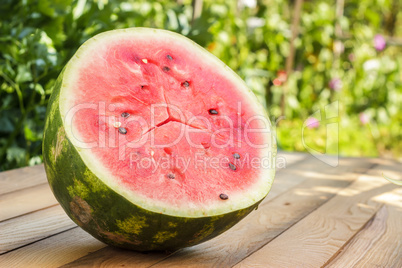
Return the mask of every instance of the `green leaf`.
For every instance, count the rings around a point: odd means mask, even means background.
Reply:
[[[21,40],[22,39],[35,31],[35,28],[31,27],[27,27],[23,29],[18,36]]]
[[[41,96],[45,95],[45,91],[42,86],[41,84],[35,84],[34,88],[36,92],[38,92]]]
[[[25,149],[18,147],[14,146],[7,149],[7,161],[12,162],[10,161],[15,161],[19,164],[21,164],[25,159]]]
[[[30,167],[31,166],[32,166],[42,163],[42,160],[40,156],[35,156],[31,158],[30,158],[28,163]]]
[[[43,14],[48,16],[53,17],[54,13],[55,13],[55,9],[51,6],[51,1],[47,0],[39,0],[38,7],[39,11]]]
[[[73,10],[73,15],[74,19],[77,19],[83,14],[85,7],[87,1],[85,0],[78,0],[78,2]]]
[[[60,44],[66,40],[66,35],[64,32],[64,20],[65,20],[63,16],[59,16],[54,19],[48,24],[44,27],[44,29],[47,35],[51,40],[53,44]]]
[[[10,118],[3,113],[4,114],[0,114],[0,133],[10,133],[14,130],[14,126],[11,121]]]
[[[28,66],[26,65],[19,65],[18,68],[18,70],[16,78],[16,82],[19,83],[23,83],[28,81],[32,81],[32,75],[30,70]]]

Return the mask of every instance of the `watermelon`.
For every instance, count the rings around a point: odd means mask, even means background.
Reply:
[[[170,251],[198,244],[214,237],[229,229],[256,208],[268,193],[273,182],[276,148],[271,126],[264,109],[242,80],[220,60],[187,38],[169,31],[143,28],[131,28],[105,32],[94,37],[83,44],[61,72],[55,84],[49,103],[45,125],[43,145],[43,155],[48,182],[56,198],[71,219],[91,235],[110,245],[140,251],[166,250]]]

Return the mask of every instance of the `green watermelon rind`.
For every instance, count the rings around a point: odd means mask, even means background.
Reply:
[[[166,250],[173,250],[198,244],[214,237],[230,228],[257,207],[263,198],[248,206],[222,213],[215,212],[217,215],[195,215],[191,213],[187,215],[171,215],[142,206],[129,199],[118,190],[105,183],[105,179],[99,177],[99,171],[95,175],[96,166],[87,163],[71,141],[65,127],[60,109],[60,97],[61,91],[69,78],[66,71],[73,66],[74,58],[62,72],[56,82],[50,99],[46,118],[43,145],[43,155],[47,177],[51,188],[56,198],[71,219],[86,231],[99,240],[110,245],[141,251]],[[270,170],[267,181],[270,187],[272,183],[274,170]],[[75,60],[79,57],[81,53],[76,53]]]

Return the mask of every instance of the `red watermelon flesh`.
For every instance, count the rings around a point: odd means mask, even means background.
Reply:
[[[67,81],[63,85],[60,97],[60,109],[68,137],[77,148],[87,166],[104,182],[126,198],[147,209],[174,215],[201,216],[227,212],[246,207],[262,199],[268,191],[272,182],[271,167],[265,168],[267,157],[272,160],[273,145],[270,127],[263,110],[252,94],[235,74],[221,62],[193,48],[195,44],[176,38],[171,34],[161,32],[159,36],[116,34],[113,39],[107,38],[84,45],[84,52],[77,54],[73,68],[67,69]]]

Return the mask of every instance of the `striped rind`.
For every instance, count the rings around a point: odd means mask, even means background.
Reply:
[[[65,100],[60,98],[61,92],[71,81],[71,77],[66,74],[66,69],[75,67],[71,62],[60,75],[55,84],[49,103],[45,125],[43,145],[43,155],[47,177],[51,188],[55,196],[69,217],[81,227],[97,239],[111,245],[140,251],[163,250],[173,250],[197,244],[213,238],[231,227],[256,208],[268,192],[260,199],[232,210],[226,208],[220,212],[216,210],[213,214],[191,213],[187,215],[185,211],[180,214],[165,213],[138,203],[123,193],[116,184],[112,187],[107,179],[98,177],[104,175],[102,168],[88,162],[74,145],[65,127],[65,123],[60,108]],[[274,170],[263,175],[267,176],[268,191],[272,183]],[[78,53],[73,60],[77,61],[80,54]],[[90,42],[96,42],[96,39]]]

